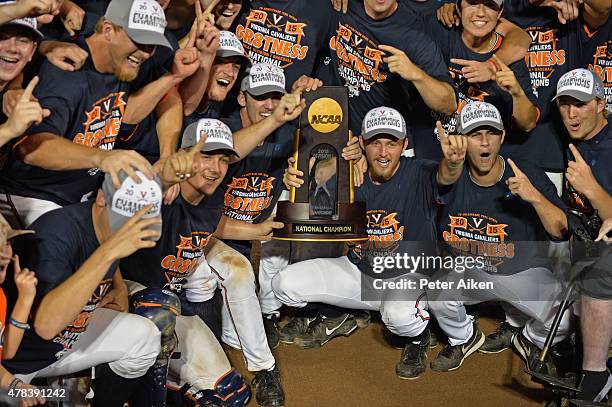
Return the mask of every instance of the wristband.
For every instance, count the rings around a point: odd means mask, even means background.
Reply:
[[[9,319],[9,324],[14,326],[17,328],[25,330],[30,330],[31,328],[29,324],[28,323],[24,323],[17,321],[11,317]]]

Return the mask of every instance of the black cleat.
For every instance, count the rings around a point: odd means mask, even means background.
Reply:
[[[293,344],[296,337],[297,337],[303,334],[307,331],[309,324],[315,320],[315,318],[297,317],[291,317],[288,323],[279,330],[279,339],[281,343],[288,344]]]
[[[317,348],[322,346],[335,337],[343,335],[348,336],[358,328],[356,321],[352,314],[345,313],[336,318],[330,318],[319,316],[309,325],[307,331],[295,338],[294,343],[304,349]]]
[[[436,358],[432,361],[431,366],[432,370],[442,372],[455,370],[460,367],[464,360],[471,354],[478,350],[478,348],[485,342],[485,335],[480,331],[477,323],[473,321],[473,333],[469,340],[466,343],[454,346],[447,344],[439,353]]]
[[[499,353],[512,347],[514,338],[521,332],[522,328],[515,327],[504,321],[498,327],[494,332],[486,336],[485,341],[482,346],[478,350],[478,352],[488,354]]]
[[[401,356],[400,360],[396,365],[396,373],[399,378],[404,379],[417,379],[426,369],[427,351],[430,344],[430,333],[427,328],[420,336],[413,338],[405,338],[406,343]]]
[[[255,390],[257,403],[261,406],[268,407],[277,407],[284,406],[285,400],[284,391],[282,387],[278,367],[275,366],[272,371],[265,370],[256,372],[252,382]]]

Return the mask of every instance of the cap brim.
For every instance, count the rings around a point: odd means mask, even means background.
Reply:
[[[554,101],[559,98],[563,96],[568,96],[578,100],[582,102],[588,102],[596,98],[596,95],[590,94],[587,93],[574,90],[567,90],[558,93],[555,96],[551,101]]]
[[[248,93],[254,96],[260,96],[269,93],[279,93],[286,94],[286,89],[279,86],[268,85],[264,85],[262,86],[257,86],[259,87],[248,89],[250,88],[245,89]]]
[[[375,136],[380,135],[388,135],[400,140],[404,139],[408,136],[404,133],[391,129],[379,128],[381,129],[375,129],[370,131],[366,134],[362,134],[362,138],[365,140],[368,140]]]
[[[31,230],[10,230],[7,234],[7,240],[11,240],[18,237],[25,235],[30,235],[35,233],[35,231]]]
[[[498,122],[491,120],[484,120],[472,124],[468,126],[465,128],[459,128],[458,131],[461,134],[465,135],[478,128],[487,126],[492,127],[498,130],[503,131],[504,129],[503,125]]]
[[[12,21],[1,25],[3,26],[7,26],[11,25],[18,26],[18,27],[26,29],[31,32],[34,36],[38,38],[39,41],[41,41],[45,38],[43,34],[38,30],[27,24],[17,21]]]
[[[129,37],[135,42],[139,44],[148,45],[152,45],[163,46],[173,50],[173,48],[164,35],[156,32],[143,30],[129,29],[129,27],[126,31]]]
[[[239,154],[232,148],[228,147],[227,145],[223,143],[211,142],[210,143],[206,142],[203,147],[201,151],[205,153],[219,152],[223,152],[224,151],[234,155],[239,158],[240,158]]]
[[[232,49],[217,49],[216,54],[217,57],[227,58],[228,57],[232,57],[234,56],[243,58],[246,60],[248,60],[247,56],[244,54]]]

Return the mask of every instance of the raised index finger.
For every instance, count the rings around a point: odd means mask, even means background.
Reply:
[[[201,152],[208,135],[207,133],[203,133],[200,139],[194,147],[190,150],[188,154],[192,156],[194,156],[199,153]]]
[[[22,102],[29,102],[31,99],[33,92],[34,88],[35,88],[39,81],[39,77],[35,76],[29,83],[23,93],[19,100]]]
[[[574,158],[577,163],[582,163],[587,164],[578,150],[574,145],[570,143],[569,145],[569,149],[570,149]]]
[[[508,158],[507,161],[513,171],[515,175],[515,176],[524,175],[523,173],[513,161],[512,159]]]
[[[202,9],[201,0],[196,0],[194,6],[195,6],[196,18],[197,22],[201,21],[203,13]]]

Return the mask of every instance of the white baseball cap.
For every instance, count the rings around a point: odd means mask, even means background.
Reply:
[[[216,52],[216,56],[221,57],[225,57],[238,56],[247,59],[244,48],[242,44],[235,34],[229,31],[225,31],[221,30],[220,33],[219,42],[219,46]]]
[[[257,63],[250,67],[241,83],[241,90],[246,91],[252,95],[259,96],[268,93],[278,92],[285,94],[286,79],[283,69],[277,66],[267,63]]]
[[[383,134],[390,135],[398,139],[405,139],[407,135],[406,123],[402,115],[395,109],[387,107],[378,107],[369,111],[366,115],[362,123],[362,136],[366,141],[376,135]]]
[[[39,41],[44,39],[44,35],[38,30],[38,24],[36,18],[30,17],[23,17],[23,18],[12,20],[2,25],[4,26],[11,25],[15,25],[24,27],[30,30]],[[14,1],[0,2],[0,6],[4,5],[13,4],[16,2]]]
[[[104,17],[114,24],[122,27],[133,41],[140,44],[164,46],[171,49],[172,47],[164,35],[164,32],[167,24],[164,11],[156,0],[112,0],[108,6]]]
[[[588,102],[596,98],[604,99],[605,97],[603,81],[602,83],[600,76],[589,70],[581,68],[566,72],[559,80],[557,84],[557,92],[554,98],[552,99],[553,101],[562,96],[569,96],[584,102]]]
[[[204,134],[208,136],[202,148],[201,152],[211,152],[221,150],[225,150],[229,151],[239,158],[239,155],[234,148],[233,137],[232,133],[229,127],[218,119],[202,119],[189,125],[184,131],[181,146],[181,148],[187,148],[195,146]]]
[[[461,134],[467,134],[478,127],[485,126],[490,126],[496,129],[504,131],[504,127],[499,110],[493,105],[486,102],[472,101],[463,108],[459,114],[458,127],[457,131]]]
[[[146,177],[142,172],[135,171],[142,183],[138,184],[122,170],[118,175],[121,182],[120,188],[115,188],[110,174],[106,173],[102,188],[105,196],[107,207],[110,228],[114,233],[119,229],[140,210],[147,205],[152,205],[151,209],[142,218],[147,218],[160,217],[163,197],[161,182],[158,177],[152,180]],[[153,224],[149,229],[157,231],[161,233],[161,224]],[[151,240],[157,241],[159,236]]]

